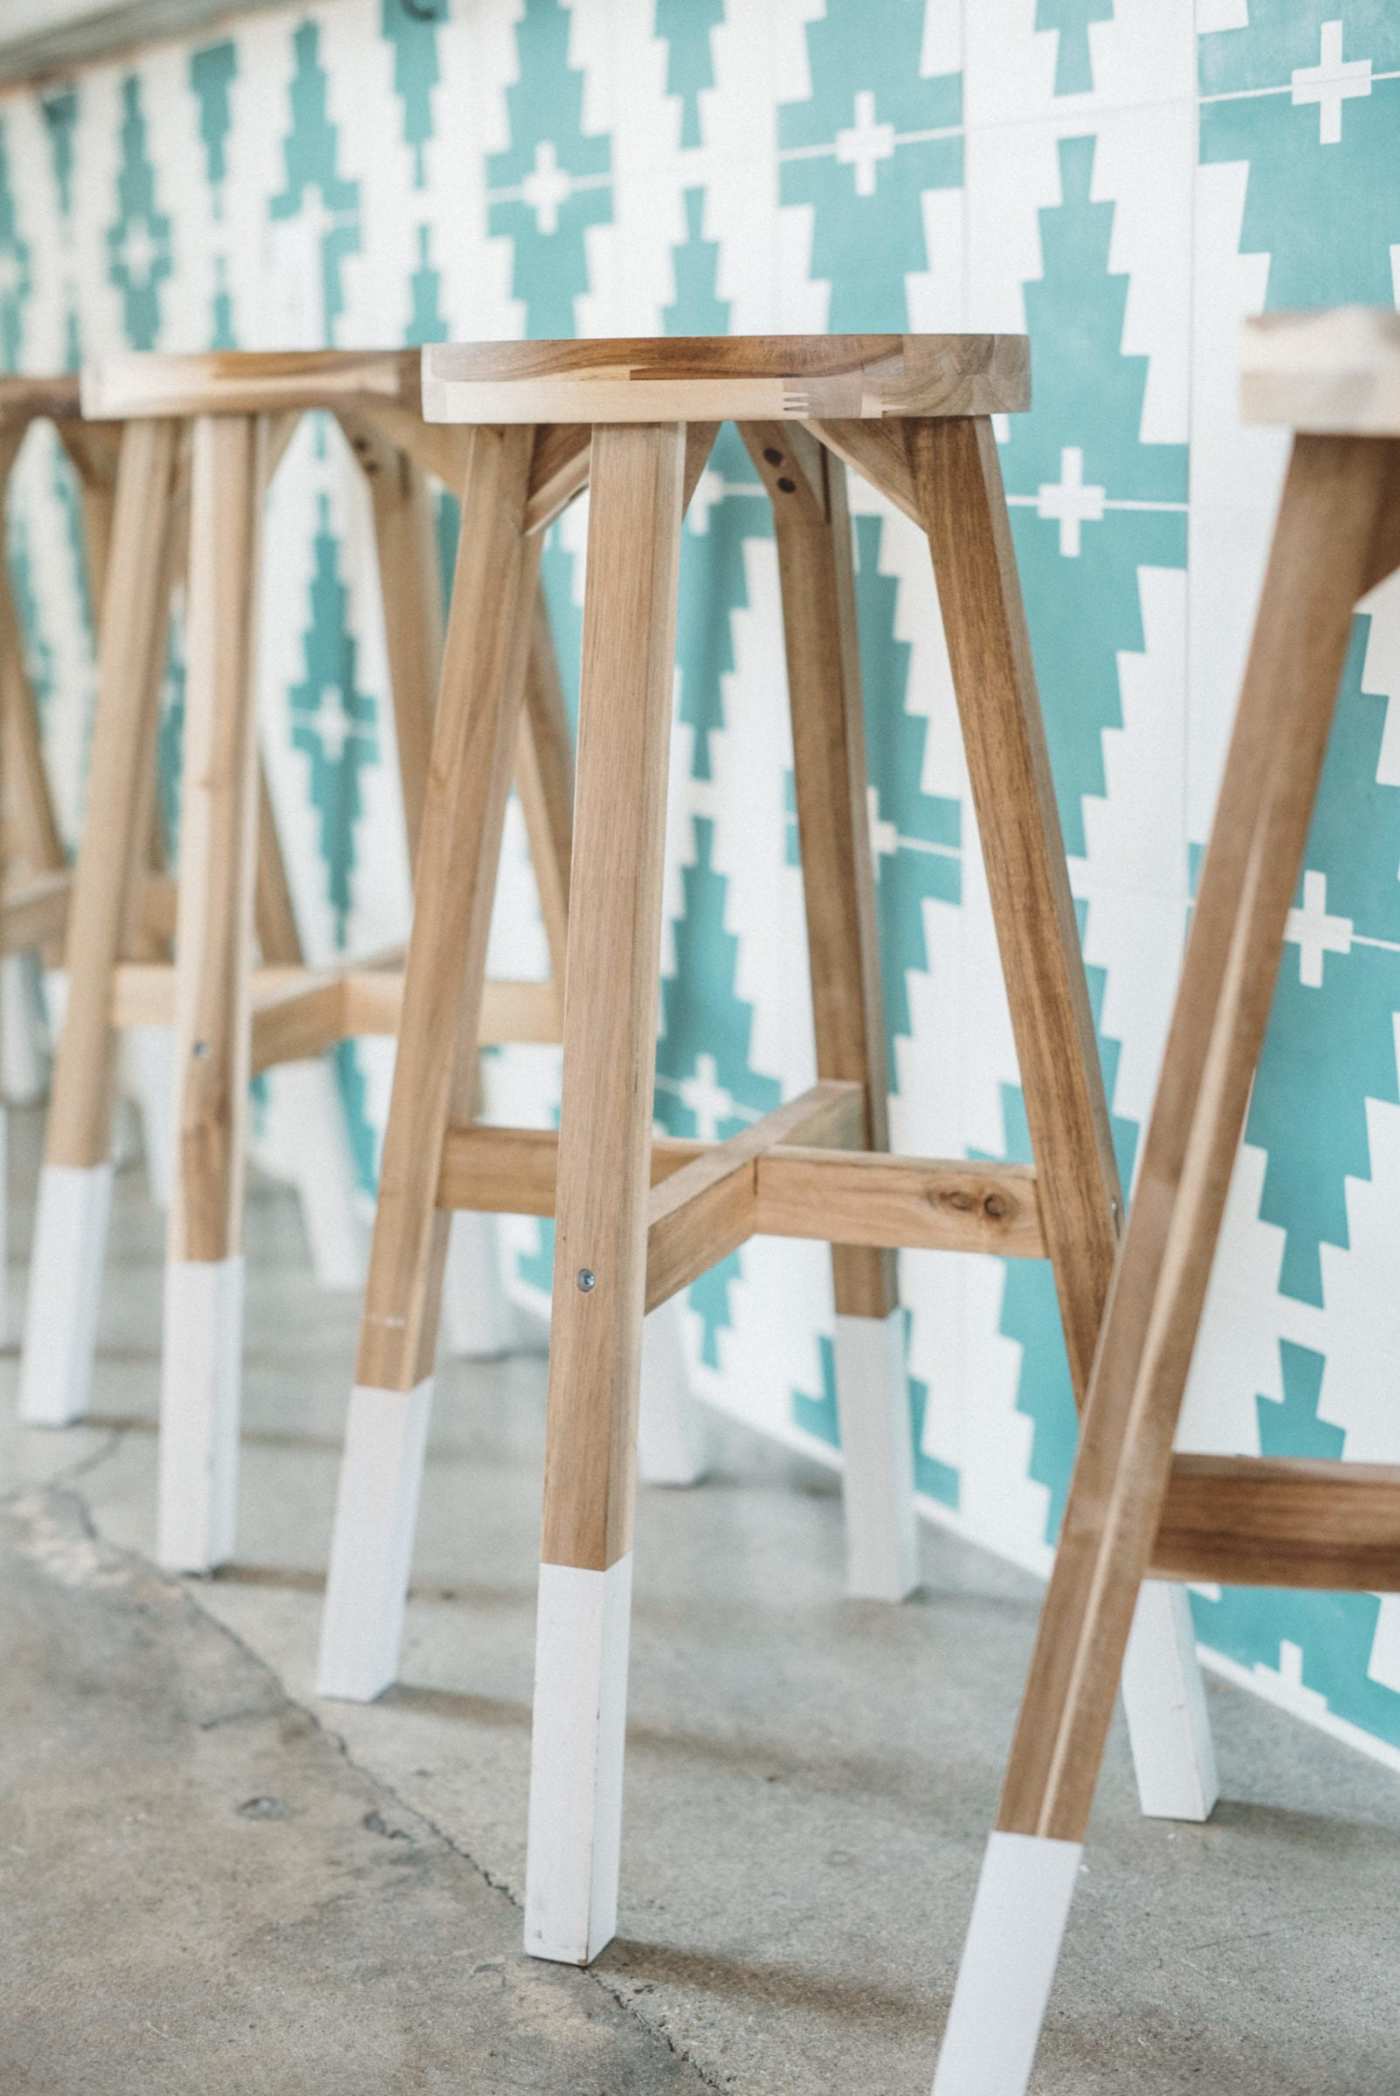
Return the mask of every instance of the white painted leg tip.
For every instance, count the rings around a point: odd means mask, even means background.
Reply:
[[[847,1591],[850,1597],[899,1603],[920,1584],[911,1425],[905,1364],[903,1313],[897,1308],[882,1319],[838,1314],[835,1333],[835,1362],[838,1417],[844,1464],[844,1502],[847,1544]]]
[[[630,1551],[605,1571],[541,1564],[533,1715],[524,1941],[532,1956],[581,1966],[599,1954],[616,1933],[632,1577]]]
[[[595,1945],[582,1948],[553,1941],[527,1926],[522,1943],[526,1954],[538,1960],[586,1968],[606,1950],[614,1938],[612,1933]]]
[[[408,1393],[358,1386],[352,1391],[331,1544],[317,1674],[318,1693],[330,1700],[372,1702],[397,1680],[414,1535],[432,1404],[433,1379],[426,1379]]]
[[[674,1299],[650,1312],[643,1324],[638,1442],[638,1474],[642,1484],[687,1490],[702,1481],[707,1471],[707,1441],[703,1419],[690,1390],[683,1324],[684,1310],[682,1300]]]
[[[111,1162],[82,1167],[47,1164],[41,1170],[30,1272],[29,1291],[18,1403],[18,1415],[25,1424],[59,1427],[73,1423],[88,1413],[113,1180]]]
[[[164,1570],[191,1573],[208,1573],[233,1555],[236,1528],[244,1277],[244,1261],[237,1256],[219,1261],[171,1261],[166,1267],[159,1447],[157,1558]]]
[[[1025,2096],[1082,1857],[1081,1843],[995,1831],[988,1843],[933,2085],[933,2096]]]
[[[1210,1819],[1220,1793],[1202,1673],[1196,1651],[1189,1599],[1183,1587],[1148,1581],[1141,1587],[1124,1661],[1122,1689],[1141,1810],[1145,1816],[1198,1824]]]

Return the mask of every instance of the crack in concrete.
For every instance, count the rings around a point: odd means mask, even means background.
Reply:
[[[44,1485],[21,1488],[30,1491],[54,1491],[74,1503],[87,1536],[143,1566],[159,1580],[176,1591],[235,1648],[275,1682],[285,1710],[295,1712],[334,1747],[349,1768],[400,1811],[420,1821],[444,1846],[522,1914],[524,1902],[513,1885],[490,1869],[423,1808],[406,1800],[388,1780],[357,1758],[343,1735],[326,1723],[317,1710],[293,1697],[277,1670],[236,1631],[209,1610],[200,1599],[198,1581],[172,1575],[136,1551],[116,1543],[104,1534],[84,1496],[71,1488],[71,1480],[83,1476],[112,1454],[125,1438],[125,1428],[111,1428],[108,1442]],[[640,2011],[635,1997],[592,1967],[576,1967],[579,1976],[588,1981],[696,2076],[704,2088],[720,2096],[733,2096],[732,2082],[722,2082],[663,2026]],[[255,1714],[244,1709],[210,1721],[214,1726]],[[268,1705],[259,1715],[272,1716],[276,1707]],[[0,1503],[17,1495],[6,1493]]]

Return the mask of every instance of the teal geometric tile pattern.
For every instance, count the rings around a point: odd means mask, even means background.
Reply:
[[[1193,451],[1239,441],[1199,368],[1192,281],[1216,294],[1233,269],[1269,307],[1397,298],[1400,238],[1400,12],[1382,0],[1166,0],[1161,10],[1100,0],[797,0],[755,25],[756,0],[347,0],[261,11],[158,54],[137,52],[0,108],[0,366],[38,369],[111,348],[270,343],[295,326],[324,342],[794,327],[1025,326],[1033,341],[1034,405],[999,435],[1120,1167],[1130,1179],[1160,1050],[1175,941],[1189,906],[1186,772],[1221,724],[1191,716],[1186,671]],[[1400,999],[1400,611],[1392,590],[1358,619],[1247,1131],[1250,1200],[1221,1253],[1226,1309],[1250,1328],[1202,1351],[1193,1398],[1266,1451],[1331,1455],[1384,1442],[1386,1414],[1343,1365],[1397,1341],[1360,1292],[1400,1197],[1395,1021]],[[724,430],[684,531],[657,1091],[658,1124],[679,1134],[732,1133],[811,1080],[812,1054],[772,523],[749,459]],[[856,577],[894,1120],[968,1153],[1025,1156],[1029,1147],[924,545],[853,477]],[[322,429],[298,438],[271,497],[259,718],[303,927],[315,951],[398,937],[407,908],[386,676],[365,497],[345,448]],[[915,1474],[926,1502],[1008,1556],[1042,1567],[1062,1506],[1076,1430],[1051,1275],[1042,1264],[947,1264],[936,1291],[914,1258],[904,1265]],[[830,1285],[820,1247],[762,1243],[708,1274],[689,1297],[703,1394],[811,1451],[836,1452]],[[1194,1597],[1201,1638],[1230,1665],[1400,1762],[1400,1685],[1374,1597],[1244,1593]],[[93,673],[71,477],[39,447],[18,465],[7,552],[63,804],[78,804]],[[586,513],[575,509],[548,536],[542,568],[570,710],[578,678]],[[370,1044],[346,1044],[336,1057],[359,1180],[373,1182],[385,1073]],[[507,1049],[491,1067],[543,1125],[558,1109],[546,1066]],[[177,621],[160,744],[171,818],[184,697]],[[516,1236],[520,1291],[548,1289],[550,1231]],[[539,936],[514,881],[497,937]],[[1211,501],[1249,511],[1257,491],[1215,481]],[[442,497],[439,539],[448,571],[457,513]],[[1195,621],[1189,659],[1210,664],[1214,633]]]

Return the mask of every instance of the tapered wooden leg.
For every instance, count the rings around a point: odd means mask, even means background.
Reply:
[[[866,1092],[866,1148],[888,1148],[886,1063],[851,536],[844,465],[799,427],[745,425],[745,439],[773,500],[782,595],[818,1077],[859,1082]],[[849,1590],[855,1595],[899,1601],[918,1580],[911,1421],[894,1253],[880,1249],[833,1246],[836,1392],[843,1455]]]
[[[594,431],[556,1215],[556,1239],[526,1892],[525,1948],[540,1957],[585,1964],[611,1940],[616,1920],[631,1579],[638,1388],[643,1319],[665,818],[684,456],[682,427],[629,425]]]
[[[1080,1448],[1004,1789],[935,2082],[936,2096],[1020,2096],[1029,2075],[1138,1593],[1161,1515],[1177,1422],[1254,1071],[1262,1043],[1357,599],[1368,583],[1386,493],[1384,448],[1345,439],[1305,437],[1295,446],[1127,1232],[1088,1392]],[[996,1891],[1010,1873],[1020,1890],[1020,1913]],[[1040,1922],[1034,1938],[1024,1925],[1029,1898]]]
[[[471,1118],[487,941],[522,693],[539,544],[523,534],[532,429],[474,429],[466,455],[461,535],[415,879],[415,907],[354,1394],[342,1467],[322,1628],[319,1677],[321,1693],[367,1701],[389,1684],[396,1674],[412,1533],[435,1354],[449,1215],[436,1201],[444,1134],[450,1121]]]
[[[530,615],[529,652],[514,764],[514,782],[521,802],[556,992],[561,1002],[566,949],[573,790],[571,742],[543,590],[538,590]],[[499,1224],[494,1216],[461,1211],[452,1216],[444,1306],[448,1349],[456,1356],[474,1359],[498,1357],[529,1341],[527,1321],[505,1291]]]
[[[443,631],[440,574],[430,492],[422,472],[406,455],[381,448],[379,468],[369,477],[398,759],[410,864],[416,859],[422,823],[433,728],[433,707],[442,663]]]
[[[243,1293],[242,1212],[251,1022],[250,986],[256,881],[258,796],[255,703],[258,554],[265,431],[256,417],[200,417],[193,429],[187,692],[183,758],[174,1030],[176,1167],[167,1243],[159,1476],[158,1553],[162,1564],[180,1570],[209,1570],[231,1554],[235,1523]]]
[[[110,1148],[114,1039],[111,1021],[113,978],[129,908],[133,831],[139,816],[146,727],[155,705],[166,625],[166,547],[178,430],[170,421],[129,424],[123,442],[100,641],[99,690],[88,790],[88,814],[74,880],[67,942],[70,988],[55,1073],[35,1231],[20,1396],[21,1417],[36,1423],[62,1424],[82,1415],[88,1404],[111,1185]]]
[[[1038,1199],[1056,1282],[1073,1388],[1082,1404],[1116,1255],[1122,1199],[996,449],[989,422],[957,419],[907,424],[910,468],[930,539],[1004,974],[1037,1173]],[[1199,1671],[1184,1605],[1179,1597],[1151,1605],[1136,1640],[1142,1662],[1131,1684],[1131,1728],[1142,1809],[1153,1815],[1202,1820],[1214,1807],[1217,1785]],[[1158,1693],[1165,1682],[1177,1684],[1181,1693]]]

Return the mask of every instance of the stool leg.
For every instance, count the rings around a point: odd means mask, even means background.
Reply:
[[[593,434],[573,879],[564,1022],[564,1067],[556,1203],[556,1235],[526,1891],[525,1947],[542,1958],[585,1964],[611,1940],[616,1920],[631,1584],[638,1388],[643,1320],[665,823],[684,449],[680,425],[599,427]]]
[[[744,433],[773,500],[781,583],[818,1077],[859,1082],[866,1093],[867,1147],[889,1148],[886,1060],[850,523],[844,465],[801,430],[768,424]],[[894,1252],[833,1245],[836,1395],[843,1456],[848,1588],[853,1595],[895,1601],[905,1598],[918,1581],[912,1430]]]
[[[1080,1449],[1025,1695],[935,2081],[935,2096],[1021,2096],[1028,2079],[1071,1894],[1139,1585],[1147,1569],[1167,1487],[1175,1430],[1311,817],[1357,597],[1367,585],[1385,495],[1383,446],[1305,437],[1295,447],[1195,912],[1138,1186],[1089,1391]]]
[[[167,543],[178,434],[174,422],[133,422],[124,433],[100,639],[99,693],[92,748],[86,821],[75,874],[69,915],[67,1011],[56,1062],[34,1236],[19,1406],[22,1419],[61,1426],[88,1410],[111,1186],[111,1130],[114,1036],[111,1022],[114,976],[128,914],[133,859],[132,836],[140,805],[147,722],[155,708],[166,621]]]
[[[1082,1404],[1116,1255],[1121,1194],[994,438],[989,422],[957,419],[907,425],[910,458],[935,566],[1035,1159],[1040,1207],[1056,1282],[1072,1383]],[[1215,1806],[1217,1783],[1198,1665],[1183,1596],[1150,1602],[1136,1639],[1131,1725],[1142,1810],[1154,1815],[1203,1820]]]
[[[251,1027],[250,981],[256,883],[258,814],[255,691],[258,555],[265,432],[259,418],[197,417],[193,429],[187,699],[183,760],[175,971],[176,1168],[167,1239],[159,1460],[158,1556],[172,1570],[207,1571],[232,1554],[235,1527],[244,1270],[241,1241]]]
[[[442,1145],[450,1120],[471,1117],[488,933],[525,669],[528,610],[537,575],[538,542],[523,535],[533,430],[475,428],[466,455],[461,536],[415,877],[415,905],[355,1387],[351,1402],[329,1566],[318,1675],[321,1694],[369,1701],[396,1675],[417,1501],[430,1404],[449,1213],[436,1205]]]

